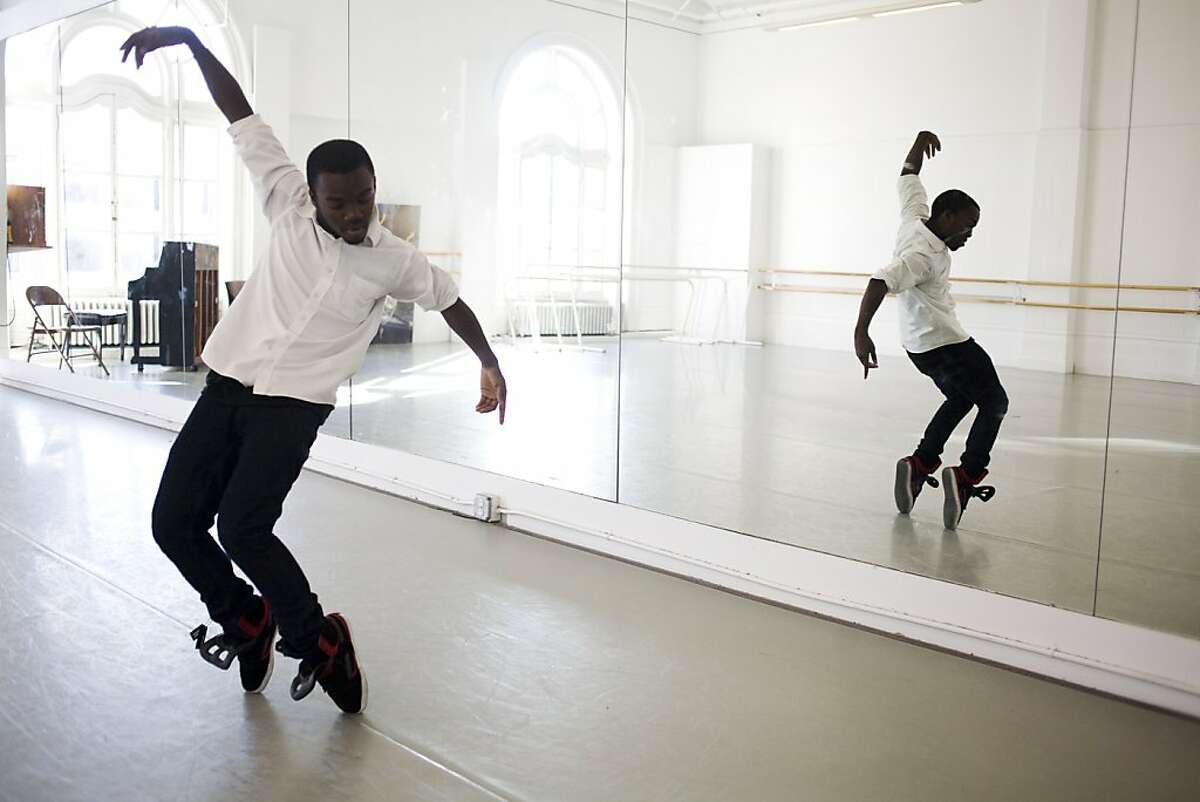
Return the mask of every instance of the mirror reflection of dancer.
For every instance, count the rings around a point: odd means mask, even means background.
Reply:
[[[360,368],[388,295],[438,312],[482,361],[480,413],[498,412],[503,424],[507,385],[473,311],[460,299],[454,281],[412,246],[381,227],[375,201],[376,181],[372,162],[361,144],[337,139],[318,146],[307,159],[307,175],[293,164],[268,125],[254,113],[237,82],[188,28],[143,29],[123,43],[123,62],[133,52],[139,69],[147,53],[180,44],[189,47],[217,106],[228,120],[234,147],[254,182],[259,203],[270,224],[268,246],[245,285],[208,340],[202,358],[210,369],[205,388],[171,449],[153,509],[152,528],[156,542],[195,590],[224,633],[208,640],[205,626],[191,633],[203,658],[227,670],[236,657],[245,691],[263,691],[273,671],[276,630],[282,636],[276,650],[301,662],[291,689],[292,699],[303,699],[317,683],[345,713],[359,713],[366,707],[367,687],[345,615],[324,613],[302,569],[272,530],[322,424],[333,410],[338,386]],[[216,517],[220,547],[209,533]],[[255,587],[234,575],[234,562]]]
[[[935,134],[923,130],[908,153],[898,185],[902,218],[892,261],[870,280],[862,300],[855,336],[855,352],[864,368],[864,380],[878,365],[875,346],[868,332],[871,321],[887,293],[897,294],[903,347],[918,370],[932,379],[946,399],[934,415],[914,453],[898,461],[894,496],[900,512],[908,515],[924,485],[939,486],[933,475],[941,465],[941,454],[953,430],[974,407],[979,407],[959,465],[943,469],[944,527],[955,530],[970,499],[990,500],[996,490],[979,485],[986,476],[992,448],[1008,408],[1008,398],[989,356],[959,324],[950,290],[950,252],[965,246],[980,218],[979,206],[968,194],[952,188],[935,198],[931,211],[919,176],[925,157],[933,158],[942,147]]]

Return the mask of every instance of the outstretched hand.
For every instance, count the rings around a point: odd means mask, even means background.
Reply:
[[[859,332],[855,334],[855,349],[857,357],[864,368],[864,380],[868,379],[870,369],[878,369],[878,363],[875,346],[870,336],[864,332]]]
[[[487,414],[499,410],[499,422],[502,426],[505,420],[507,388],[505,379],[498,366],[485,367],[481,371],[481,397],[476,409],[479,414]]]
[[[148,27],[130,36],[120,48],[123,52],[122,63],[126,62],[131,52],[135,54],[135,63],[139,69],[142,65],[146,55],[161,48],[190,43],[195,37],[194,33],[186,27]]]

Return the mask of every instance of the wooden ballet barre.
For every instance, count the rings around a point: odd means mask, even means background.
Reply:
[[[1194,309],[1167,307],[1113,306],[1045,302],[978,296],[956,296],[956,300],[968,303],[980,303],[1069,310],[1115,312],[1132,312],[1183,315],[1200,315],[1200,308]],[[826,294],[856,296],[861,296],[861,291],[852,289],[829,287],[829,288],[771,284],[759,284],[757,289],[769,292],[792,292],[810,294]]]
[[[1096,289],[1177,292],[1200,292],[1200,286],[1174,285],[1092,283],[1086,282],[1062,282],[1038,280],[979,278],[951,276],[950,282],[999,285],[1015,285],[1037,287],[1060,288]],[[755,272],[788,275],[801,275],[854,278],[871,278],[874,274],[857,272],[825,271],[761,268],[757,268]]]

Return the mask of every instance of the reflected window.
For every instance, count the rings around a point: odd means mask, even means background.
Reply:
[[[10,180],[47,187],[47,222],[64,246],[56,250],[60,287],[87,295],[124,298],[127,282],[157,263],[163,239],[183,239],[221,245],[222,209],[233,205],[234,192],[219,160],[232,157],[222,149],[225,120],[213,105],[189,52],[179,48],[152,55],[139,70],[120,60],[119,44],[133,32],[148,25],[183,25],[193,28],[232,71],[236,69],[222,4],[202,0],[125,0],[10,39],[7,51],[8,76],[25,76],[9,83],[7,135],[11,144],[6,156]],[[29,64],[46,63],[47,70],[30,70]]]
[[[542,47],[523,57],[511,73],[501,101],[499,206],[504,216],[500,232],[510,278],[576,268],[616,265],[619,256],[620,230],[621,119],[616,88],[594,59],[577,49],[563,44]]]

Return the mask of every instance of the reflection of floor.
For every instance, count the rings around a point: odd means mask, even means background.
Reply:
[[[496,415],[480,416],[474,410],[479,397],[478,362],[463,347],[444,344],[372,347],[355,379],[339,391],[338,406],[322,430],[327,434],[373,443],[591,495],[614,498],[616,482],[616,339],[588,342],[604,352],[563,353],[497,346],[511,389],[509,416],[502,429]],[[109,364],[114,381],[132,382],[151,391],[189,399],[197,397],[206,374],[147,366],[142,374],[127,364]],[[101,375],[98,369],[80,363],[76,369],[86,375]]]
[[[1013,404],[991,467],[999,495],[988,504],[973,503],[957,535],[942,531],[939,492],[928,490],[911,519],[895,515],[890,486],[895,459],[911,450],[939,399],[936,389],[904,360],[886,360],[865,384],[847,354],[795,348],[693,347],[629,337],[623,342],[620,501],[797,545],[1084,611],[1093,611],[1110,386],[1106,378],[1001,370]],[[325,432],[362,440],[612,499],[615,489],[617,351],[611,340],[605,354],[500,349],[512,393],[509,423],[502,429],[474,413],[476,364],[463,349],[445,345],[374,347]],[[1200,387],[1120,379],[1115,384],[1098,612],[1102,615],[1200,636],[1200,437]],[[148,369],[138,380],[159,392],[193,397],[202,375]],[[115,367],[116,379],[135,380],[128,366]],[[962,449],[965,422],[947,457]]]
[[[994,456],[991,478],[999,493],[989,504],[973,503],[957,535],[942,530],[940,492],[925,491],[912,518],[897,516],[890,493],[895,460],[911,451],[941,396],[905,359],[887,359],[865,384],[852,355],[798,348],[670,347],[656,341],[626,338],[623,357],[620,501],[782,541],[1083,611],[1092,612],[1099,538],[1109,395],[1108,378],[1001,370],[1012,405]],[[1200,636],[1200,409],[1200,387],[1120,379],[1115,384],[1098,613]],[[969,422],[964,422],[946,457],[952,462],[962,449]]]
[[[197,658],[186,633],[204,614],[196,598],[151,540],[147,524],[156,481],[171,441],[169,433],[0,387],[0,499],[0,636],[9,648],[0,689],[2,798],[31,802],[190,799],[356,800],[795,800],[1183,800],[1200,784],[1200,724],[749,600],[544,541],[465,520],[306,472],[287,503],[279,529],[328,607],[349,615],[370,681],[370,704],[365,717],[342,717],[320,691],[296,704],[286,694],[296,663],[281,659],[265,696],[243,696],[234,671],[223,675]]]

